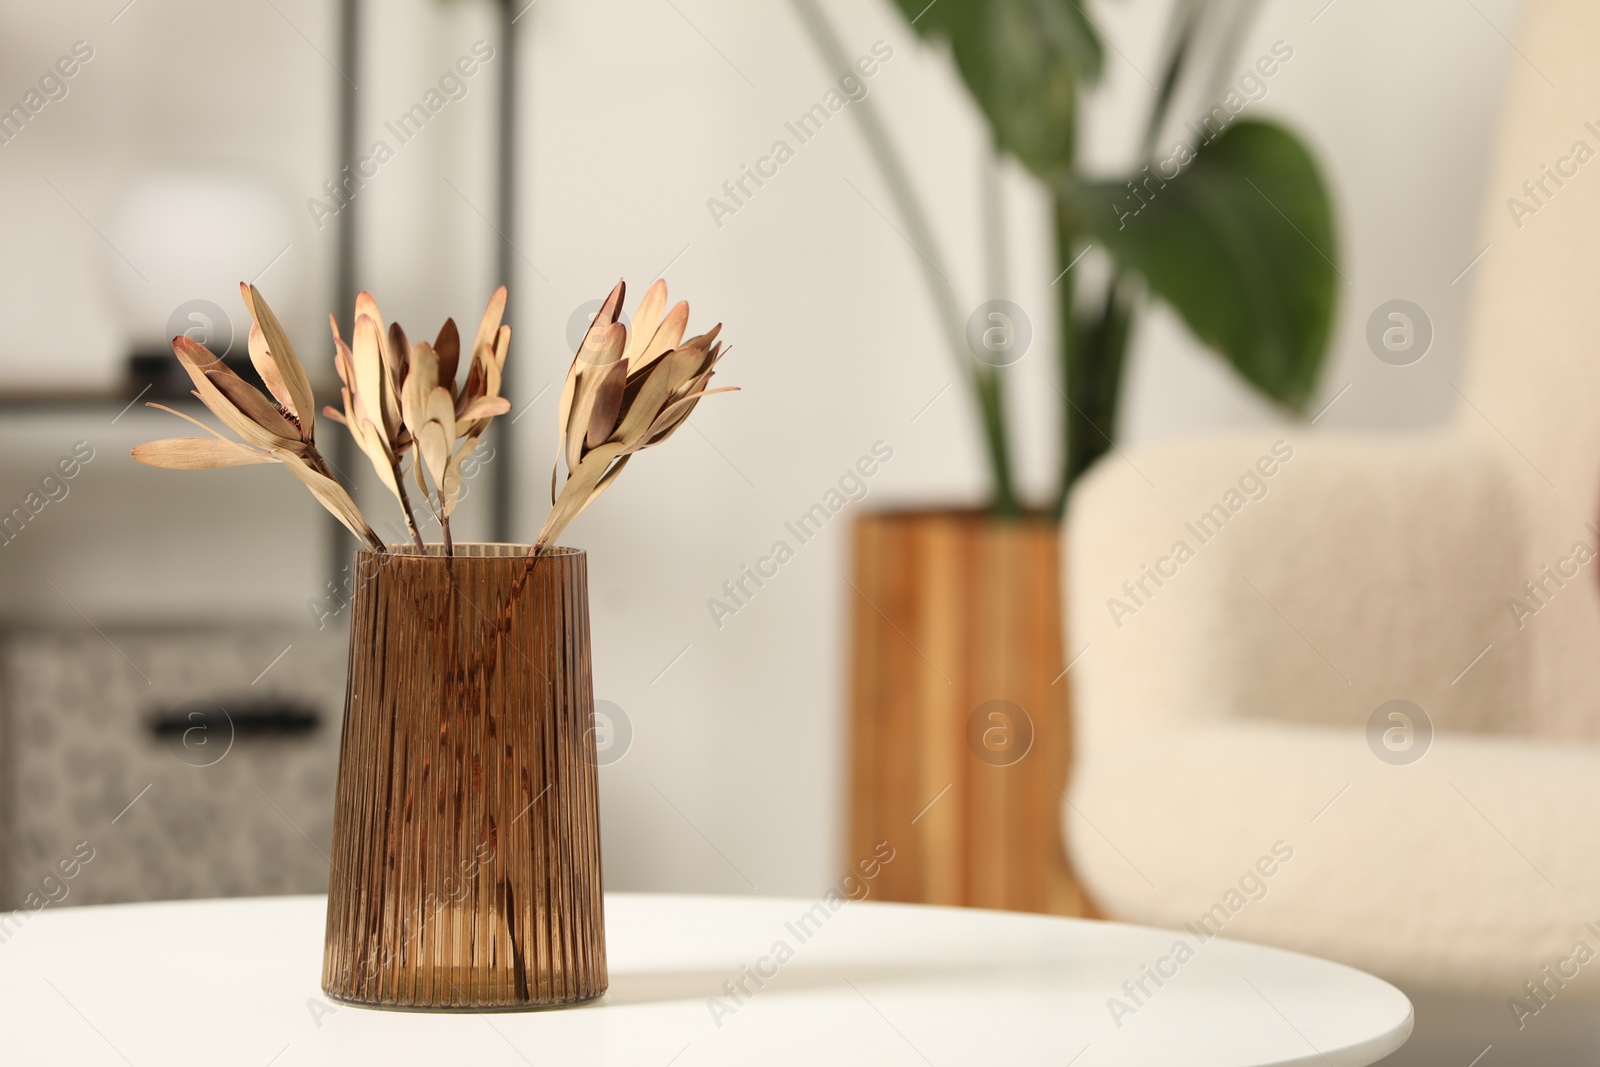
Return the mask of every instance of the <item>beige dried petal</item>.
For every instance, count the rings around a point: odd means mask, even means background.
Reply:
[[[486,360],[493,347],[501,326],[507,299],[507,288],[502,284],[492,294],[481,320],[473,342],[472,359],[477,360]]]
[[[453,443],[449,433],[443,424],[435,421],[423,423],[419,430],[414,431],[416,442],[428,474],[432,478],[436,490],[443,486]]]
[[[573,521],[592,505],[616,479],[632,457],[633,453],[627,453],[620,457],[603,476],[584,502],[571,517]]]
[[[584,340],[588,341],[588,334],[600,328],[616,323],[620,316],[626,290],[625,281],[620,280],[607,297],[591,323]]]
[[[556,457],[552,464],[551,487],[551,505],[555,503],[557,490],[557,480],[563,459],[566,454],[567,432],[581,367],[580,361],[575,358],[569,368],[558,403],[557,423],[558,435]]]
[[[496,396],[483,396],[473,401],[456,416],[457,436],[464,437],[470,435],[477,436],[481,431],[473,432],[474,424],[481,421],[486,423],[490,418],[509,412],[511,405],[507,398]]]
[[[262,329],[271,358],[277,367],[291,401],[289,409],[301,422],[301,434],[307,442],[313,441],[316,405],[309,379],[278,319],[255,286],[241,283],[241,292],[254,321]]]
[[[587,453],[563,487],[535,542],[535,551],[554,541],[571,521],[586,505],[611,464],[624,456],[626,449],[621,443],[606,443]]]
[[[718,323],[705,333],[689,339],[677,347],[681,348],[696,347],[706,350],[711,349],[716,341],[722,329],[722,324]]]
[[[353,322],[358,323],[361,317],[365,316],[375,324],[377,331],[377,346],[380,364],[388,377],[393,378],[392,370],[395,360],[388,343],[388,331],[384,319],[376,301],[370,292],[364,290],[358,293],[355,301]],[[390,412],[382,411],[383,419],[380,425],[398,424],[398,402],[396,397],[386,392],[384,399],[394,408],[393,419],[389,418]],[[368,416],[378,421],[380,413],[374,409]]]
[[[689,305],[685,302],[678,302],[666,316],[647,343],[641,349],[637,357],[629,360],[630,378],[645,371],[663,356],[677,347],[686,331],[689,314]]]
[[[213,382],[206,374],[206,370],[222,364],[209,350],[187,338],[181,336],[173,339],[173,349],[195,386],[195,394],[229,429],[249,443],[267,449],[279,448],[289,443],[280,435],[268,433],[242,412],[236,406]]]
[[[378,327],[381,333],[384,329],[384,319],[375,299],[369,291],[363,290],[356,295],[354,310],[357,318],[364,315],[370,318]]]
[[[706,370],[709,362],[709,350],[697,344],[691,344],[678,348],[665,358],[664,363],[668,370],[667,386],[669,396],[677,395],[685,384],[693,380]]]
[[[368,458],[380,479],[397,500],[401,500],[401,492],[395,476],[394,459],[383,431],[366,418],[362,418],[352,435]]]
[[[498,395],[501,391],[505,362],[509,351],[512,329],[509,325],[502,325],[496,336],[495,345],[490,358],[486,364],[486,391],[488,395]]]
[[[654,446],[666,440],[685,421],[701,397],[723,393],[739,391],[739,387],[725,387],[717,389],[694,392],[676,401],[663,410],[651,427],[641,448]]]
[[[418,436],[418,429],[427,419],[428,398],[438,384],[438,371],[437,360],[430,345],[423,341],[414,346],[408,374],[402,387],[401,401],[403,421],[414,437]]]
[[[461,442],[447,465],[445,479],[441,494],[443,499],[442,508],[443,515],[447,518],[453,513],[460,499],[463,482],[462,463],[477,448],[478,438],[470,437]]]
[[[456,421],[453,398],[448,390],[438,383],[438,363],[436,354],[430,345],[421,342],[413,350],[411,371],[407,379],[403,401],[405,421],[415,440],[424,464],[437,492],[442,490],[449,461],[454,449]]]
[[[236,443],[220,434],[215,429],[184,413],[157,402],[146,402],[147,407],[163,411],[181,418],[206,432],[216,439]]]
[[[274,361],[268,352],[264,333],[258,325],[252,323],[248,336],[248,350],[252,365],[276,401],[286,410],[292,410],[292,399]]]
[[[671,369],[668,363],[658,363],[632,398],[620,424],[613,435],[614,439],[633,444],[642,440],[662,408],[669,402],[669,390],[668,383]]]
[[[587,431],[601,380],[609,367],[620,359],[626,340],[626,329],[619,323],[614,323],[591,335],[594,343],[586,342],[589,358],[584,366],[579,369],[574,393],[570,419],[565,429],[565,455],[569,471],[574,471],[582,457]]]
[[[438,360],[440,384],[455,392],[461,348],[459,333],[453,318],[447,318],[436,337],[433,347]]]
[[[357,419],[369,420],[382,433],[386,440],[392,440],[399,428],[399,412],[393,398],[387,395],[388,376],[384,361],[381,325],[365,313],[356,316],[350,353],[356,384],[352,394]]]
[[[388,343],[385,349],[392,390],[397,407],[400,389],[408,370],[411,348],[409,340],[399,322],[389,324],[388,333]]]
[[[182,470],[213,469],[244,465],[279,462],[273,454],[238,443],[213,437],[201,438],[189,437],[164,439],[141,444],[133,448],[132,457],[140,463],[154,467]]]
[[[350,350],[340,334],[336,318],[330,314],[329,319],[331,331],[335,346],[335,366],[341,382],[347,387],[354,387],[355,377]]]
[[[635,312],[631,322],[630,337],[624,356],[631,365],[634,359],[642,353],[657,331],[667,307],[667,286],[664,279],[659,279],[650,286]]]
[[[553,505],[556,498],[556,483],[562,461],[568,454],[569,429],[573,424],[573,407],[577,400],[578,388],[583,369],[591,363],[586,354],[598,351],[601,345],[601,335],[617,322],[625,292],[625,283],[619,280],[592,321],[569,368],[558,403],[557,421],[558,443],[555,462],[552,469],[551,498]]]
[[[234,407],[258,427],[275,439],[273,447],[299,449],[305,447],[299,436],[299,428],[266,397],[224,365],[220,363],[206,371],[206,376],[232,403]]]
[[[585,435],[586,448],[592,449],[608,440],[616,426],[626,386],[627,366],[623,359],[618,359],[608,369],[606,374],[598,381]]]
[[[371,405],[366,415],[379,425],[392,443],[398,438],[402,424],[400,410],[399,387],[404,378],[409,352],[409,347],[404,332],[396,322],[387,328],[377,303],[369,292],[363,291],[357,294],[355,309],[355,321],[358,327],[361,317],[367,317],[376,326],[376,346],[382,371],[381,380],[383,386],[377,401],[364,401],[363,406]],[[369,389],[363,385],[362,393],[370,393]]]
[[[621,323],[613,323],[590,332],[578,354],[579,371],[581,375],[593,369],[604,369],[621,357],[626,344],[627,330]]]

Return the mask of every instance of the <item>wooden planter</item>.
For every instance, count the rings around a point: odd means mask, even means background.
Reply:
[[[874,899],[1082,915],[1091,908],[1067,864],[1060,815],[1072,752],[1060,604],[1060,527],[1037,518],[1006,522],[968,512],[905,512],[862,516],[854,527],[850,858],[870,856],[878,842],[887,841],[897,852],[874,882]]]

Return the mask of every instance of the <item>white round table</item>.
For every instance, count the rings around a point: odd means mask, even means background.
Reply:
[[[699,1065],[989,1065],[1246,1067],[1297,1064],[1343,1067],[1372,1063],[1401,1046],[1412,1029],[1412,1006],[1396,988],[1356,970],[1290,952],[1154,929],[998,912],[870,903],[827,904],[806,900],[607,894],[606,910],[611,989],[603,999],[575,1007],[514,1014],[427,1014],[372,1010],[328,1002],[319,988],[325,901],[319,896],[46,909],[23,920],[0,947],[0,1059],[8,1064],[136,1067],[456,1064],[562,1064],[695,1067]]]

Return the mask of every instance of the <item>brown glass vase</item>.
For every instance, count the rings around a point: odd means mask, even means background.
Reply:
[[[349,672],[336,799],[322,987],[334,999],[371,1006],[441,1010],[517,1009],[580,1001],[600,995],[607,988],[585,553],[560,548],[534,559],[520,545],[458,544],[449,558],[437,547],[358,553],[352,611]]]

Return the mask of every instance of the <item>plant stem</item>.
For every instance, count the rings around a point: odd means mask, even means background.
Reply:
[[[327,461],[313,445],[308,445],[303,456],[304,460],[313,470],[337,484],[338,480]],[[362,534],[370,547],[380,553],[387,552],[387,547],[358,511],[356,517],[360,519],[363,529]]]
[[[400,502],[402,506],[407,527],[419,552],[425,554],[425,544],[418,528],[408,494],[405,489],[403,476],[400,470],[399,461],[396,457],[392,462],[392,470]]]
[[[1172,37],[1162,78],[1147,121],[1141,153],[1145,157],[1153,156],[1157,138],[1172,103],[1177,86],[1183,72],[1190,45],[1199,22],[1201,11],[1200,5],[1191,0],[1175,7],[1171,16],[1174,23]]]
[[[412,465],[413,473],[420,492],[431,513],[440,525],[443,532],[447,556],[451,552],[449,531],[446,518],[441,509],[435,507],[423,474],[423,465],[419,451]]]
[[[1131,282],[1126,272],[1114,267],[1099,315],[1084,322],[1076,312],[1073,280],[1064,275],[1059,282],[1060,374],[1063,391],[1061,472],[1054,509],[1057,519],[1064,517],[1073,483],[1101,456],[1113,446],[1122,376],[1133,311]],[[1203,10],[1199,3],[1182,3],[1172,12],[1176,24],[1162,77],[1148,115],[1140,155],[1151,158],[1163,124],[1172,105]],[[1083,234],[1059,188],[1054,193],[1054,231],[1057,266],[1063,269],[1074,261]]]
[[[990,511],[997,518],[1016,518],[1021,510],[1012,476],[1012,468],[1008,439],[1005,432],[1005,415],[1004,383],[998,368],[988,368],[985,372],[978,375],[975,382],[982,418],[982,425],[990,461],[994,492]]]
[[[1054,503],[1054,514],[1058,521],[1063,518],[1073,479],[1072,404],[1070,393],[1074,365],[1083,358],[1078,351],[1084,343],[1084,332],[1076,311],[1077,275],[1064,266],[1073,262],[1079,235],[1066,217],[1067,213],[1057,193],[1054,204],[1053,219],[1056,265],[1062,272],[1056,282],[1059,331],[1059,382],[1057,387],[1061,394],[1059,425],[1060,439],[1060,464]]]
[[[1002,181],[1003,150],[991,136],[988,153],[980,154],[979,179],[984,237],[985,284],[991,299],[1009,298],[1008,251],[1006,236],[1005,202]]]
[[[1069,288],[1060,295],[1064,331],[1061,367],[1063,394],[1063,467],[1055,507],[1057,517],[1064,515],[1071,487],[1081,474],[1112,447],[1123,371],[1133,308],[1129,279],[1118,270],[1107,283],[1104,301],[1098,315],[1082,323],[1072,312],[1073,293]],[[1058,197],[1056,204],[1056,238],[1058,258],[1068,263],[1078,238],[1067,207]]]
[[[998,518],[1014,518],[1022,511],[1013,480],[1013,469],[1006,430],[1005,367],[978,366],[975,381],[994,487],[991,514]],[[984,237],[985,283],[990,301],[1009,297],[1003,192],[1001,185],[1001,148],[991,139],[989,152],[981,156],[979,179]]]
[[[448,515],[441,516],[441,524],[445,554],[448,557],[453,556],[453,545],[450,526],[450,520]]]
[[[1123,360],[1131,315],[1129,303],[1122,294],[1123,282],[1119,275],[1107,286],[1106,301],[1098,317],[1086,325],[1081,346],[1068,363],[1068,386],[1069,410],[1065,413],[1068,454],[1065,481],[1066,490],[1113,445]],[[1058,512],[1064,514],[1067,497],[1065,492],[1057,502]]]

